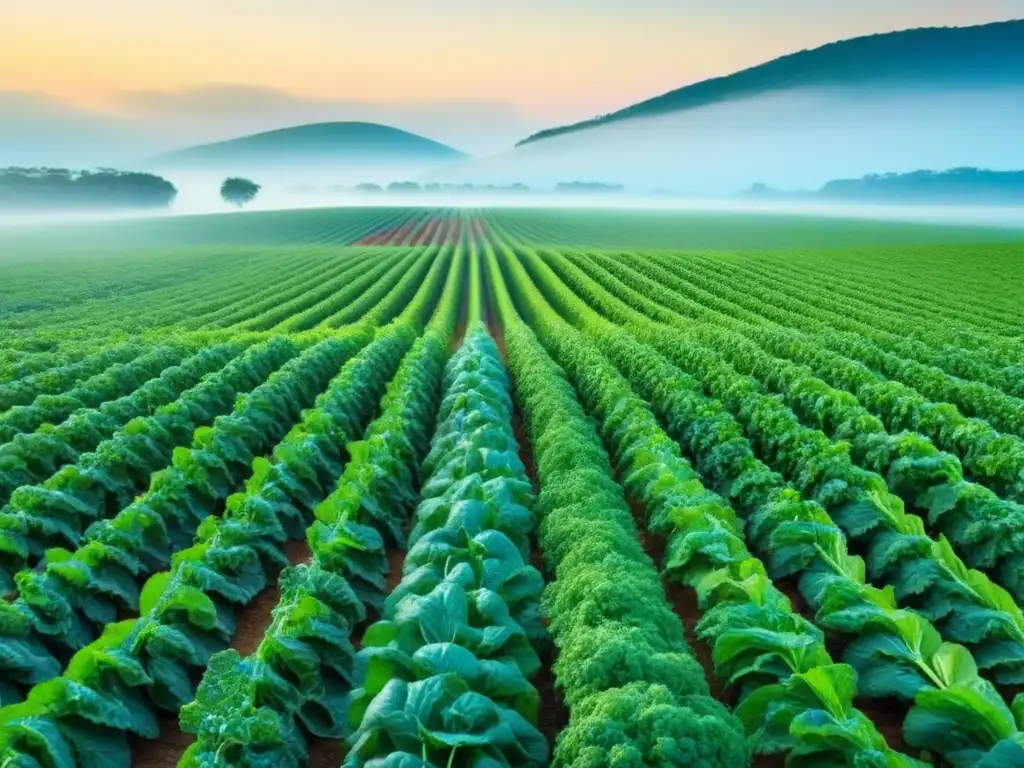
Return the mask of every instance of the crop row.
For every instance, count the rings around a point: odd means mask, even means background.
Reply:
[[[801,586],[809,603],[818,609],[816,621],[830,631],[847,631],[857,638],[849,647],[848,657],[862,674],[861,695],[914,697],[923,692],[906,725],[908,741],[924,746],[937,744],[938,724],[949,730],[951,723],[936,718],[935,710],[942,710],[944,701],[951,701],[968,689],[988,698],[988,703],[983,706],[980,698],[970,707],[961,707],[960,716],[967,722],[955,736],[948,736],[941,746],[954,755],[962,747],[969,743],[975,757],[994,747],[1003,750],[1010,749],[1016,729],[1013,718],[992,686],[978,677],[975,658],[963,647],[941,643],[938,633],[922,614],[899,610],[891,596],[864,583],[864,563],[845,554],[845,537],[814,502],[802,502],[790,492],[790,497],[782,496],[766,502],[760,512],[758,536],[763,537],[765,552],[771,554],[774,563],[781,562],[775,558],[798,557],[801,525],[813,535],[815,543],[834,557],[823,559],[823,563],[832,562],[832,574],[818,570],[817,583],[813,577],[801,581]],[[697,578],[689,577],[688,582],[696,586],[704,576],[699,572],[708,566],[707,558],[716,555],[720,558],[731,551],[734,558],[718,565],[728,564],[734,568],[744,560],[743,550],[727,544],[729,537],[742,544],[742,534],[734,515],[720,514],[711,518],[716,522],[694,536],[679,537],[678,547],[670,557],[675,559],[675,568],[683,567],[683,575],[685,579],[688,557],[696,560]],[[630,365],[635,374],[638,369],[650,369],[652,378],[648,379],[648,386],[672,398],[669,402],[681,405],[679,392],[666,392],[673,380],[671,375],[672,367],[664,363],[661,371],[651,362],[660,360],[658,355],[638,342],[636,336],[644,338],[644,331],[636,330],[633,335],[619,331],[611,335],[607,332],[598,335],[602,350],[614,348],[613,339],[619,339],[619,364]],[[765,467],[763,472],[752,472],[746,477],[734,476],[725,487],[740,491],[738,497],[753,501],[758,499],[756,483],[763,484],[774,475]],[[984,583],[984,577],[976,572],[968,572],[948,549],[943,550],[941,545],[933,556],[944,559],[945,566],[974,587]],[[579,376],[600,382],[600,359],[596,358],[575,368]],[[617,391],[613,388],[602,398],[594,394],[598,408],[601,403],[628,403],[628,388]],[[1020,614],[1007,595],[998,599],[998,590],[989,584],[987,588],[1005,614],[1012,617]],[[563,340],[562,360],[570,361],[586,347],[577,338],[575,342]],[[730,433],[724,431],[722,449],[713,450],[720,460],[735,457],[736,443],[729,440]],[[956,658],[957,677],[943,679],[940,673],[948,657]],[[677,339],[660,346],[662,351],[690,349],[692,343]],[[902,661],[910,670],[897,671],[899,664],[889,657],[901,658],[895,652],[894,639],[905,648]],[[724,377],[722,393],[734,391],[742,379],[734,373],[731,381]],[[708,450],[716,449],[714,443],[709,443],[716,435],[713,431],[699,436],[700,443]],[[857,616],[855,596],[863,607],[857,620],[851,623],[849,618],[832,618],[829,614]],[[740,581],[756,580],[758,569],[747,566]],[[640,442],[637,450],[656,451],[657,441]],[[715,622],[707,617],[702,621],[706,633],[714,634]],[[975,647],[990,666],[993,654],[984,647]],[[792,564],[773,568],[782,576],[792,575]],[[569,312],[579,320],[588,313],[582,305]],[[617,420],[618,434],[636,432],[636,427],[628,428]],[[701,509],[700,516],[713,513],[714,506],[694,505]],[[548,328],[552,324],[537,317],[534,321],[535,327]],[[743,716],[751,715],[751,706],[741,706],[738,712]],[[522,296],[530,297],[536,294],[532,286],[520,292]],[[700,392],[700,382],[690,379],[690,390]],[[734,425],[731,434],[733,438],[744,433]],[[671,466],[671,462],[662,457],[658,464],[662,467]],[[751,408],[729,405],[744,413],[749,413]],[[931,607],[943,619],[949,611],[937,611],[934,603]],[[830,525],[832,533],[826,536],[822,524]],[[717,625],[719,629],[729,628],[729,620]],[[784,530],[788,539],[782,540],[776,533]],[[1012,660],[1002,659],[1011,671],[1013,666]],[[548,272],[548,279],[558,283],[554,273]],[[909,683],[906,689],[899,689],[899,681]],[[880,648],[889,648],[885,656],[879,656]],[[559,333],[548,336],[557,344]],[[836,602],[839,594],[845,594],[843,602]],[[730,579],[734,581],[740,571],[734,571]],[[999,742],[999,735],[1006,739],[1005,746]],[[704,595],[705,607],[709,607],[708,596]],[[943,681],[944,685],[936,687],[936,679]],[[601,321],[597,319],[596,328],[603,328]],[[692,418],[695,414],[692,406],[688,414]],[[729,611],[720,612],[722,616],[732,615]],[[721,671],[728,676],[730,671],[727,667]],[[717,534],[717,547],[711,538]],[[938,584],[933,575],[931,586]],[[626,418],[620,411],[616,418]],[[968,611],[964,617],[976,616]],[[941,593],[951,591],[948,585]],[[771,695],[777,698],[782,695],[777,692]],[[622,405],[623,410],[628,412],[628,405]],[[701,555],[701,546],[708,549]],[[824,544],[831,539],[831,547]],[[970,609],[961,605],[961,611]],[[713,608],[709,616],[716,615]]]
[[[436,410],[442,372],[457,315],[463,261],[457,256],[432,322],[403,359],[381,403],[381,414],[367,428],[362,440],[347,444],[348,461],[335,489],[313,511],[313,520],[306,532],[313,560],[281,572],[281,597],[260,645],[245,658],[232,649],[213,656],[193,701],[181,711],[182,727],[197,737],[180,762],[183,766],[203,765],[218,754],[238,765],[270,760],[282,766],[303,764],[307,756],[307,735],[335,738],[348,733],[348,700],[355,683],[355,652],[350,635],[371,609],[378,610],[383,603],[388,562],[384,542],[405,544],[404,520],[415,503],[415,468],[426,451]],[[337,437],[339,444],[360,436],[347,430]]]

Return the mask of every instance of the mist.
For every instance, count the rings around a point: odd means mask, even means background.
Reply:
[[[77,169],[106,166],[135,170],[157,155],[182,148],[300,124],[335,121],[378,122],[422,135],[472,154],[488,154],[502,151],[546,123],[501,100],[441,99],[400,102],[368,102],[305,98],[269,88],[228,84],[170,91],[142,91],[119,94],[108,107],[87,109],[32,91],[0,91],[0,166],[59,166]]]
[[[431,181],[544,185],[574,180],[624,184],[631,190],[647,192],[661,188],[688,195],[717,196],[734,194],[757,182],[784,189],[815,189],[831,179],[857,177],[867,174],[971,166],[1000,170],[1024,169],[1024,144],[1019,137],[1024,115],[1024,86],[948,90],[807,89],[784,92],[709,106],[662,117],[624,121],[531,143],[457,168],[440,169],[426,177]]]
[[[860,177],[866,174],[973,166],[998,170],[1024,169],[1024,144],[1019,138],[1024,118],[1024,86],[961,89],[803,89],[740,100],[651,119],[638,119],[591,129],[517,147],[497,155],[431,168],[380,165],[326,170],[323,166],[251,172],[254,179],[265,186],[255,204],[262,208],[353,204],[591,206],[737,210],[928,221],[948,221],[1020,225],[1024,217],[1020,206],[849,204],[820,200],[743,200],[736,196],[757,181],[784,190],[815,190],[831,179]],[[343,192],[337,188],[370,181],[382,185],[407,178],[421,183],[526,184],[532,188],[529,194],[452,193],[368,196]],[[186,213],[210,210],[222,206],[215,191],[220,180],[195,174],[167,174],[181,191],[175,208]],[[625,185],[625,193],[554,194],[549,191],[559,182],[592,181]]]
[[[668,197],[633,194],[583,195],[534,192],[519,195],[481,192],[467,193],[400,193],[366,194],[346,189],[299,192],[289,189],[287,177],[262,189],[254,201],[244,207],[243,212],[343,207],[529,208],[542,209],[675,211],[683,215],[696,213],[779,216],[799,216],[833,219],[850,219],[1006,228],[1008,239],[1024,239],[1024,206],[1006,206],[843,203],[805,200],[763,201],[737,197]],[[190,177],[183,185],[176,202],[165,210],[133,209],[19,211],[15,213],[0,213],[0,231],[26,229],[55,232],[63,225],[119,220],[169,218],[235,213],[240,210],[219,198],[220,179]]]
[[[263,187],[247,210],[354,205],[594,207],[631,207],[774,213],[1024,226],[1024,206],[849,204],[820,200],[751,200],[737,195],[757,181],[781,190],[816,190],[829,180],[878,173],[973,166],[997,170],[1024,169],[1024,147],[1018,127],[1024,123],[1024,87],[974,87],[969,89],[883,90],[841,88],[796,90],[718,104],[658,118],[629,120],[521,146],[495,155],[436,167],[406,162],[367,161],[344,165],[312,158],[300,167],[244,166],[199,170],[150,167],[179,188],[174,204],[158,216],[234,211],[218,196],[225,175],[244,175]],[[353,188],[364,181],[382,185],[405,179],[423,183],[527,184],[530,193],[450,192],[440,193],[356,193]],[[625,185],[625,193],[557,194],[551,191],[558,182],[591,181]],[[0,224],[40,219],[39,215],[0,216]],[[45,219],[97,217],[80,211],[67,215],[46,212]],[[101,218],[155,214],[150,212],[101,212]]]

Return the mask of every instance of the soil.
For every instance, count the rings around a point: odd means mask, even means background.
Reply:
[[[345,741],[337,739],[325,739],[317,738],[311,740],[309,744],[309,757],[308,764],[309,768],[339,768],[347,752]]]
[[[136,737],[131,738],[132,768],[175,768],[184,752],[194,741],[194,735],[183,733],[179,727],[177,714],[161,713],[159,717],[160,735],[157,740],[147,740]]]
[[[406,554],[406,550],[398,547],[389,547],[387,554],[387,558],[390,570],[386,579],[387,590],[388,594],[394,591],[403,578],[403,567]]]
[[[416,222],[411,218],[399,226],[392,226],[377,230],[355,241],[352,245],[360,246],[400,245],[404,243]]]
[[[695,591],[665,578],[663,574],[661,579],[668,603],[682,622],[686,643],[693,651],[695,657],[700,664],[712,696],[730,707],[734,705],[734,692],[725,689],[722,682],[715,674],[710,645],[696,636],[696,626],[701,617]],[[663,539],[652,535],[646,530],[646,523],[642,506],[627,494],[627,502],[632,512],[637,525],[639,541],[660,572],[664,555],[665,543]]]
[[[569,713],[557,688],[553,667],[557,655],[557,651],[554,645],[550,644],[541,656],[542,667],[538,673],[531,681],[539,693],[541,704],[538,719],[538,728],[548,742],[549,746],[553,751],[557,736],[565,729],[569,720]]]
[[[440,218],[436,217],[432,217],[426,222],[420,230],[416,241],[416,245],[421,246],[425,246],[429,245],[433,242],[435,234],[440,224]]]
[[[240,613],[238,617],[234,639],[230,647],[238,651],[243,656],[249,655],[257,648],[272,620],[271,615],[280,598],[280,589],[278,581],[275,577],[272,582],[258,594]],[[286,556],[293,565],[310,562],[311,556],[309,546],[305,540],[287,541],[284,547]]]
[[[569,712],[557,687],[553,667],[557,657],[557,650],[552,642],[540,652],[542,666],[539,672],[531,681],[538,691],[541,702],[537,726],[553,750],[557,736],[568,724]],[[518,446],[518,455],[524,466],[526,474],[534,489],[538,488],[535,460],[520,411],[517,407],[512,414],[512,427]],[[542,551],[535,534],[531,539],[530,563],[542,573],[545,584],[552,582],[551,574],[546,571]],[[491,325],[490,332],[498,344],[502,357],[506,356],[504,337],[500,327]]]
[[[157,740],[132,739],[132,768],[172,768],[177,765],[183,753],[194,742],[194,736],[181,732],[176,714],[161,713],[159,717],[160,735]],[[271,613],[281,597],[277,577],[263,590],[239,613],[234,641],[230,646],[244,656],[253,652],[260,643],[271,620]],[[284,546],[286,556],[293,565],[310,561],[311,553],[305,540],[286,542]],[[334,766],[340,765],[340,759]]]
[[[393,232],[392,235],[382,244],[391,246],[402,245],[406,245],[408,237],[416,223],[415,219],[410,218]]]
[[[484,218],[480,216],[472,216],[469,221],[469,233],[480,241],[484,240],[490,237],[490,227]]]
[[[552,642],[540,652],[542,667],[531,681],[538,691],[541,702],[537,726],[553,750],[557,736],[568,724],[569,712],[557,687],[552,667],[557,658],[557,650]],[[512,415],[513,432],[518,446],[518,455],[524,466],[526,474],[535,490],[539,487],[534,454],[527,435],[521,411],[516,407]],[[502,359],[507,361],[507,348],[502,327],[497,321],[493,306],[488,301],[485,308],[488,319],[488,329],[497,346]],[[530,563],[542,573],[546,585],[553,580],[551,574],[546,571],[542,550],[535,534],[531,539]]]
[[[894,698],[888,699],[880,699],[854,698],[854,706],[870,719],[891,748],[906,755],[917,757],[921,754],[919,750],[909,747],[903,739],[902,724],[910,708],[909,703]]]
[[[408,234],[406,241],[406,245],[418,246],[423,245],[424,235],[429,226],[430,220],[428,219],[417,224]]]
[[[464,319],[460,319],[456,326],[455,332],[452,338],[450,349],[452,353],[456,352],[460,346],[464,337],[466,328],[466,324]]]
[[[450,217],[444,217],[435,230],[432,237],[433,244],[442,245],[448,244],[450,241],[451,221]]]
[[[353,243],[354,246],[369,246],[378,245],[386,241],[393,231],[393,229],[384,229],[370,234],[361,238]]]

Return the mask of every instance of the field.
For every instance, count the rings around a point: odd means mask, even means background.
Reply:
[[[1024,766],[1024,524],[1024,233],[1008,230],[787,217],[616,212],[359,208],[113,222],[0,235],[0,767],[298,766],[368,768],[855,766]]]

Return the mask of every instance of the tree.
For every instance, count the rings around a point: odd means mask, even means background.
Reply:
[[[417,192],[421,190],[420,184],[412,181],[404,181],[402,182],[396,181],[390,183],[387,187],[387,192]]]
[[[25,168],[14,167],[0,169],[0,210],[14,209],[101,208],[144,208],[169,206],[178,192],[168,180],[151,174],[121,171],[107,168],[77,171],[59,168]]]
[[[247,204],[254,198],[261,188],[261,186],[248,179],[237,177],[230,177],[225,180],[221,187],[220,193],[223,200],[240,208]]]

